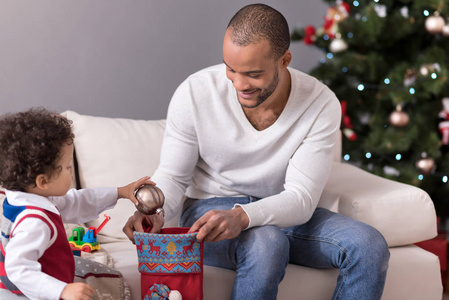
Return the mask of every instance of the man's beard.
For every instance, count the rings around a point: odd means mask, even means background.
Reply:
[[[243,107],[248,108],[255,108],[262,104],[264,102],[270,97],[277,87],[279,83],[279,72],[276,70],[272,81],[268,87],[262,90],[260,91],[262,91],[258,97],[257,99],[257,103],[254,105],[247,105],[241,104]]]

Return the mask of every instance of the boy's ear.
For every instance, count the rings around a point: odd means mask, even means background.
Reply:
[[[35,183],[36,183],[36,187],[42,190],[43,190],[47,189],[49,181],[47,175],[43,174],[39,174],[36,178]]]

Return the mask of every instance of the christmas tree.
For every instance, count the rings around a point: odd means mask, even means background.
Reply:
[[[343,155],[345,160],[380,176],[417,186],[427,191],[434,201],[439,216],[443,219],[449,217],[449,23],[449,0],[357,0],[352,2],[326,1],[330,7],[321,23],[295,29],[292,33],[292,39],[322,49],[326,55],[310,73],[332,89],[342,104]]]

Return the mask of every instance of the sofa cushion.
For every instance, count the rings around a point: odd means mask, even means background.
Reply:
[[[390,248],[391,258],[382,300],[413,299],[441,299],[442,287],[440,276],[438,257],[427,251],[415,246],[410,245],[399,247]],[[339,269],[315,269],[297,265],[289,264],[286,269],[286,273],[283,280],[279,286],[278,300],[289,299],[331,299],[336,283]],[[130,243],[118,242],[105,244],[105,248],[111,255],[115,263],[115,267],[123,274],[125,281],[129,283],[133,300],[140,300],[140,274],[137,269],[138,261],[136,247]],[[230,299],[235,275],[235,271],[204,265],[204,299],[222,300]]]
[[[81,188],[98,187],[123,186],[144,176],[151,176],[159,163],[160,150],[165,126],[165,120],[149,121],[118,118],[110,118],[81,115],[72,111],[67,111],[62,114],[72,121],[75,138],[74,143]],[[116,240],[127,239],[122,229],[128,218],[133,214],[136,209],[132,202],[121,198],[114,209],[105,211],[112,218],[101,231],[98,240],[104,242]],[[104,218],[100,217],[99,219],[89,222],[87,226],[98,226]]]

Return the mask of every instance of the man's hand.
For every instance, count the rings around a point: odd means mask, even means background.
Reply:
[[[153,181],[151,181],[149,176],[147,176],[140,179],[125,186],[117,188],[118,196],[118,198],[126,198],[130,200],[136,205],[138,204],[138,200],[135,198],[134,193],[136,189],[145,184],[156,185]]]
[[[145,229],[151,227],[150,233],[159,233],[164,225],[164,216],[161,214],[145,215],[137,211],[130,217],[127,222],[123,228],[123,231],[132,242],[135,243],[133,231],[144,232]]]
[[[212,210],[206,213],[193,224],[189,231],[190,232],[198,231],[196,238],[199,242],[203,241],[210,242],[215,242],[226,239],[231,239],[237,237],[241,232],[241,231],[247,227],[249,223],[249,219],[247,215],[241,207],[236,207],[235,209],[229,210]]]
[[[91,300],[92,298],[95,294],[95,290],[89,285],[85,283],[77,282],[78,283],[73,283],[67,284],[65,288],[63,290],[60,297],[65,300]]]

